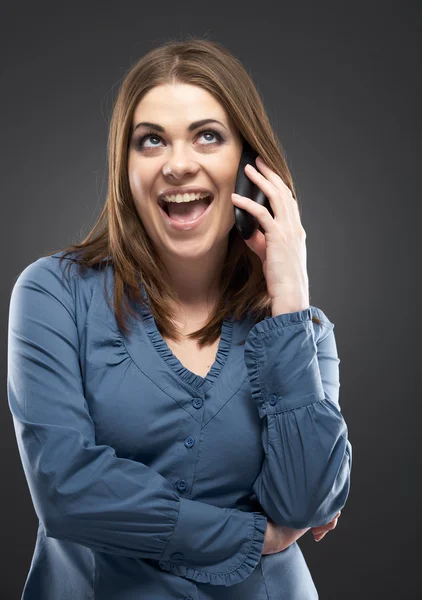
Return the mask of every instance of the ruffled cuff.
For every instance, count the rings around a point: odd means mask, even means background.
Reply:
[[[231,586],[241,582],[255,569],[261,558],[267,524],[267,517],[257,512],[245,512],[234,509],[223,509],[202,503],[181,498],[179,517],[172,537],[159,562],[161,568],[178,576],[213,585]]]
[[[260,418],[324,400],[325,396],[317,356],[317,342],[321,334],[321,326],[312,321],[312,316],[320,317],[322,311],[312,306],[304,310],[268,317],[254,325],[246,338],[244,354],[251,387],[251,394],[258,407]],[[328,322],[332,329],[334,324]],[[326,317],[323,324],[326,325]]]

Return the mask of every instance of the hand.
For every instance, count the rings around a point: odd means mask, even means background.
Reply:
[[[334,529],[337,525],[337,523],[338,519],[341,514],[341,511],[339,511],[332,521],[331,521],[325,525],[317,527],[311,528],[314,538],[316,542],[320,541],[329,531]]]
[[[266,280],[268,292],[271,300],[281,302],[285,299],[292,306],[292,310],[301,310],[309,307],[309,284],[306,263],[306,233],[301,223],[297,201],[293,197],[292,192],[283,181],[280,176],[273,171],[258,157],[255,162],[262,174],[252,166],[245,166],[245,173],[263,192],[269,200],[275,218],[272,218],[268,210],[247,197],[232,195],[232,202],[256,217],[265,234],[258,229],[250,239],[244,240],[248,247],[258,255],[262,262],[264,275]]]
[[[286,526],[277,525],[267,516],[267,526],[264,538],[264,543],[262,553],[262,555],[269,554],[273,554],[284,550],[308,531],[310,529],[293,529]]]

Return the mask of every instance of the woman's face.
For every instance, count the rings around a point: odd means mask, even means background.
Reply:
[[[136,107],[132,123],[134,131],[129,144],[128,173],[131,191],[137,211],[148,234],[156,247],[163,252],[192,258],[203,256],[224,241],[235,222],[231,193],[234,191],[237,172],[242,151],[242,140],[225,110],[211,94],[198,86],[183,84],[157,86],[149,91]],[[162,215],[157,201],[159,194],[169,188],[201,186],[215,194],[211,210],[197,227],[182,232],[170,226]],[[190,124],[205,119],[216,119],[219,123],[214,122],[189,130]],[[142,121],[159,125],[163,131],[143,125],[138,126]],[[168,168],[172,174],[163,174],[167,173]]]

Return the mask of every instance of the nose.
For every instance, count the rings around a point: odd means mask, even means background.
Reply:
[[[168,156],[167,160],[163,166],[163,172],[165,173],[169,172],[177,179],[183,178],[186,173],[195,173],[198,169],[198,165],[192,158],[189,152],[181,147],[179,149],[175,148]]]

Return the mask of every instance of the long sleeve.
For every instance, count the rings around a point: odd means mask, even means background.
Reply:
[[[8,396],[22,464],[36,513],[48,537],[77,543],[98,551],[137,558],[156,559],[162,569],[200,582],[227,586],[243,581],[255,568],[261,556],[267,520],[262,514],[222,508],[180,497],[168,480],[141,462],[118,457],[111,446],[96,444],[95,426],[87,404],[79,358],[78,309],[75,277],[63,278],[56,260],[43,257],[28,266],[19,276],[11,292],[8,337]]]
[[[262,441],[265,453],[263,467],[254,483],[253,490],[264,511],[275,523],[299,529],[320,526],[329,522],[345,505],[349,492],[352,461],[352,447],[348,439],[348,430],[340,410],[339,401],[339,362],[332,324],[321,310],[311,307],[305,310],[268,317],[254,325],[248,335],[245,345],[245,360],[248,370],[253,399],[256,403],[262,422]],[[312,322],[312,310],[316,310],[323,326]]]

